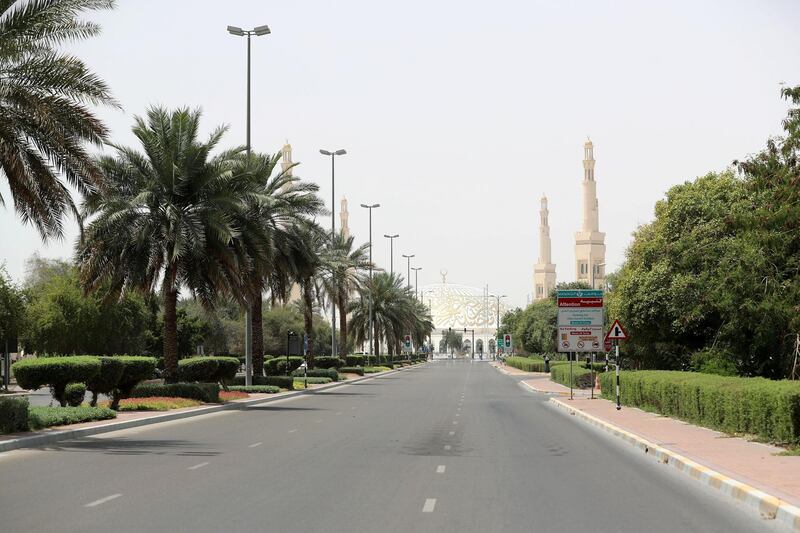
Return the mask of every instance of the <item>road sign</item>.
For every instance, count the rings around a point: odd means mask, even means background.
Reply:
[[[619,321],[620,320],[615,320],[605,337],[606,340],[627,340],[628,338],[627,334]]]
[[[604,314],[603,290],[557,290],[558,321],[558,332],[557,351],[562,352],[595,352],[600,351],[602,347]]]

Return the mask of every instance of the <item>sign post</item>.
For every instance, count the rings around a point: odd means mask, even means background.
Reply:
[[[569,353],[570,367],[570,399],[573,399],[573,358],[578,356],[578,353],[595,352],[601,349],[604,320],[604,312],[603,291],[591,289],[579,289],[575,290],[557,290],[558,330],[557,351]]]
[[[628,340],[628,336],[621,324],[619,320],[615,320],[605,337],[605,341],[613,341],[615,350],[616,398],[616,409],[621,410],[620,391],[620,378],[619,355],[619,340]]]

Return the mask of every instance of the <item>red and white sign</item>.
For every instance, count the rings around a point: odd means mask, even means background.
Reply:
[[[614,340],[627,340],[628,336],[624,329],[619,320],[615,320],[605,337],[605,340],[609,341]]]
[[[558,326],[558,339],[557,350],[561,352],[599,352],[602,348],[602,340],[604,319],[603,292],[599,290],[587,289],[578,289],[574,290],[557,290]]]

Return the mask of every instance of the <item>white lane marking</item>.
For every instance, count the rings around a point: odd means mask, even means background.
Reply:
[[[449,445],[445,445],[444,448],[446,450],[451,450],[451,447],[453,446]]]
[[[449,435],[455,435],[455,431],[449,431]]]
[[[456,415],[454,416],[459,417],[460,415],[460,413],[456,413]]]
[[[122,496],[122,494],[118,493],[117,494],[113,494],[103,498],[96,500],[85,505],[85,507],[89,508],[97,506],[107,502],[113,500]]]
[[[453,425],[457,425],[458,423],[458,421],[453,421]]]
[[[289,430],[288,433],[293,433],[299,430],[295,429],[291,429],[293,430]]]
[[[426,500],[422,510],[422,512],[426,513],[430,513],[434,511],[436,500],[435,498],[428,498]]]
[[[201,468],[210,464],[209,462],[203,462],[187,468],[187,470],[195,470]]]
[[[257,442],[255,443],[251,444],[247,447],[251,448],[254,448],[259,446],[263,444],[263,442]]]
[[[438,467],[437,465],[436,473],[445,473],[446,466],[444,465],[439,465]]]
[[[354,410],[357,409],[357,408],[358,407],[354,406],[350,408],[352,409],[350,410]]]
[[[321,423],[322,421],[322,419],[317,419],[316,418],[315,423]]]

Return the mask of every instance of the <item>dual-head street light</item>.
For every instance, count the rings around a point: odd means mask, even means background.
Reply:
[[[345,149],[340,149],[333,151],[329,151],[324,149],[320,149],[320,153],[325,156],[330,156],[331,160],[331,244],[332,250],[335,246],[335,156],[341,156],[347,153]],[[337,357],[336,334],[336,303],[332,297],[331,302],[332,315],[331,350],[331,356]]]
[[[369,272],[370,282],[372,279],[372,267],[373,263],[372,258],[372,210],[380,207],[380,203],[370,204],[363,204],[362,202],[361,207],[369,210]],[[369,311],[368,330],[369,347],[368,351],[369,355],[372,355],[373,345],[372,310],[371,293],[371,285],[368,294],[368,301]],[[375,353],[376,357],[380,354]]]
[[[399,234],[390,235],[388,234],[384,234],[384,237],[389,239],[390,241],[390,274],[393,274],[393,241],[394,239],[399,237]]]
[[[411,262],[411,258],[415,258],[415,254],[408,255],[404,254],[401,256],[407,259],[407,286],[410,290],[411,287],[410,282],[410,274],[411,268],[410,264]]]
[[[250,124],[251,108],[250,99],[251,91],[250,87],[251,71],[251,62],[250,58],[251,54],[250,39],[251,35],[262,36],[272,33],[267,25],[262,25],[250,30],[245,30],[239,27],[233,26],[227,26],[227,31],[231,34],[237,36],[247,36],[247,87],[246,110],[246,147],[247,159],[249,162],[251,149],[251,128]],[[249,387],[252,383],[252,327],[251,302],[248,301],[245,313],[245,384]]]

